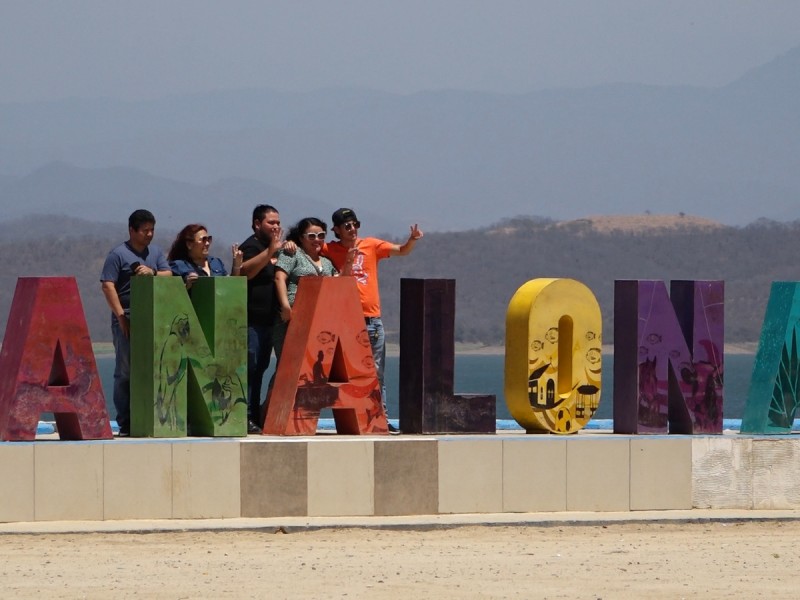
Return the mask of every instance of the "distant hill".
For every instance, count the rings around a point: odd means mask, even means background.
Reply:
[[[777,111],[781,114],[785,115],[796,111],[796,103],[791,100],[800,97],[800,80],[797,69],[800,62],[800,45],[779,56],[765,65],[752,69],[736,80],[719,90],[719,94],[743,105],[750,103],[751,109],[756,110],[760,113],[767,111]]]
[[[568,228],[588,224],[592,231],[598,233],[624,232],[631,233],[653,233],[680,230],[690,228],[696,230],[725,228],[725,226],[719,222],[704,218],[685,215],[661,215],[645,214],[633,216],[593,216],[577,220],[560,222],[558,226]]]
[[[618,84],[520,94],[497,94],[451,90],[402,95],[355,89],[286,93],[269,90],[240,90],[172,97],[144,102],[75,99],[48,103],[0,104],[0,175],[27,178],[18,185],[31,186],[62,206],[65,214],[89,218],[84,205],[35,170],[56,160],[88,169],[132,168],[162,179],[147,184],[134,178],[126,190],[129,172],[110,171],[105,201],[119,210],[126,202],[139,201],[148,190],[164,195],[173,211],[183,214],[187,202],[203,202],[214,194],[210,187],[237,177],[266,185],[264,192],[290,203],[281,193],[331,206],[353,206],[396,223],[421,222],[428,231],[455,231],[483,226],[508,216],[537,214],[565,221],[612,210],[619,213],[682,212],[741,226],[762,217],[783,221],[796,219],[800,185],[800,114],[796,107],[800,92],[800,46],[728,84],[715,89]],[[0,201],[4,207],[23,192],[1,180]],[[241,223],[239,206],[228,217]],[[370,218],[379,230],[391,228]]]
[[[52,162],[23,177],[0,179],[0,197],[4,208],[0,216],[0,222],[35,214],[61,215],[108,223],[118,223],[115,228],[125,234],[128,215],[137,208],[147,208],[155,214],[158,226],[175,231],[192,222],[203,222],[218,236],[226,240],[241,241],[251,233],[251,218],[253,207],[264,202],[279,208],[286,229],[302,217],[317,216],[329,223],[332,212],[338,208],[310,198],[301,197],[257,181],[239,178],[227,178],[208,185],[196,185],[155,176],[133,168],[117,167],[90,169],[79,168],[62,162]],[[397,233],[405,229],[405,224],[401,225],[368,210],[359,210],[361,218],[373,224],[377,231]]]
[[[115,239],[127,234],[127,226],[116,223],[97,221],[89,221],[63,215],[41,214],[36,214],[8,220],[0,220],[0,240],[5,243],[11,242],[16,244],[43,239],[50,243],[54,253],[68,253],[69,249],[61,246],[71,240],[87,238]],[[123,222],[127,223],[127,216]],[[159,235],[164,232],[158,231]]]
[[[398,340],[400,278],[445,278],[457,280],[456,341],[503,344],[505,314],[510,297],[526,281],[540,277],[566,277],[578,279],[590,287],[601,305],[604,323],[603,341],[613,342],[613,286],[616,279],[722,279],[726,287],[726,338],[728,342],[757,341],[772,281],[800,281],[800,269],[793,249],[800,234],[800,221],[780,223],[763,220],[744,227],[729,227],[688,215],[594,217],[564,223],[536,217],[510,218],[480,229],[445,233],[427,232],[411,255],[382,261],[380,278],[385,322],[391,341]],[[0,334],[4,329],[17,277],[36,275],[72,275],[77,278],[93,341],[109,341],[109,313],[99,289],[99,273],[108,250],[126,237],[118,227],[47,215],[0,224],[0,253],[11,258],[0,263]],[[158,243],[167,247],[175,231],[159,230]],[[213,253],[228,261],[224,241],[218,247],[216,239]]]
[[[511,296],[526,281],[540,277],[564,277],[578,279],[590,287],[602,307],[605,343],[613,342],[614,281],[621,279],[720,279],[725,282],[726,304],[726,339],[731,342],[758,341],[772,281],[800,281],[800,268],[791,249],[800,234],[800,221],[780,223],[763,220],[741,228],[722,226],[688,216],[651,216],[651,224],[631,229],[631,222],[641,222],[645,217],[621,217],[603,220],[595,225],[590,219],[562,222],[522,217],[503,221],[485,228],[448,234],[427,234],[410,256],[382,262],[381,280],[387,329],[396,333],[398,325],[400,277],[455,278],[457,289],[457,340],[465,342],[503,343],[505,314]]]

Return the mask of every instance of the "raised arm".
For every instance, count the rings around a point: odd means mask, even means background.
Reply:
[[[280,229],[270,238],[270,244],[265,250],[242,262],[239,274],[246,276],[248,280],[253,278],[263,269],[267,266],[281,248],[282,245],[281,240],[284,230]]]
[[[243,261],[243,254],[241,250],[239,250],[238,244],[233,244],[231,249],[232,253],[232,258],[231,275],[236,276],[241,275],[241,269]]]
[[[414,248],[417,241],[424,236],[423,232],[419,229],[418,224],[415,224],[410,227],[410,234],[408,239],[404,244],[396,246],[392,251],[391,256],[405,256],[411,253]]]

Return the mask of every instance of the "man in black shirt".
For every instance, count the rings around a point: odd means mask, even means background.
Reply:
[[[254,208],[252,218],[252,228],[254,233],[238,247],[244,255],[240,273],[248,278],[248,433],[261,433],[263,426],[261,411],[261,392],[263,376],[269,366],[272,349],[272,326],[275,317],[274,274],[275,255],[282,245],[281,239],[283,234],[279,213],[273,206],[261,204]]]

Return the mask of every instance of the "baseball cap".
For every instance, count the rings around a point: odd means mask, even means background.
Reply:
[[[341,208],[332,213],[332,221],[334,226],[339,226],[349,221],[359,221],[355,213],[352,209],[346,208]]]

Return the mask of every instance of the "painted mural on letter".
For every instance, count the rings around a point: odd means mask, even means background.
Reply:
[[[724,366],[724,287],[722,281],[674,281],[669,295],[664,282],[643,280],[617,283],[615,295],[615,374],[619,369],[620,377],[615,379],[615,432],[622,433],[720,433],[722,429]],[[629,396],[635,387],[635,399]],[[630,311],[630,307],[636,307],[635,315]]]
[[[191,299],[179,278],[151,278],[134,281],[132,303],[132,434],[136,436],[169,437],[185,436],[190,429],[193,435],[224,436],[246,436],[246,360],[247,344],[246,313],[244,309],[245,279],[236,277],[224,278],[200,278],[192,288]]]
[[[264,433],[283,435],[314,435],[321,409],[331,408],[338,434],[388,434],[388,425],[382,403],[381,392],[355,281],[349,277],[307,277],[301,279],[269,401]]]
[[[506,400],[512,415],[528,432],[574,433],[585,426],[597,410],[600,401],[602,366],[602,337],[600,308],[592,292],[580,282],[567,279],[536,279],[521,287],[512,299],[507,315],[506,364]]]
[[[531,341],[529,355],[528,399],[531,407],[548,426],[551,431],[562,433],[569,433],[583,427],[594,414],[599,406],[600,387],[602,370],[601,353],[601,336],[598,332],[590,330],[583,333],[584,343],[577,343],[573,340],[573,352],[569,359],[580,368],[568,394],[557,393],[559,366],[558,350],[559,336],[559,326],[548,327],[544,334]]]

